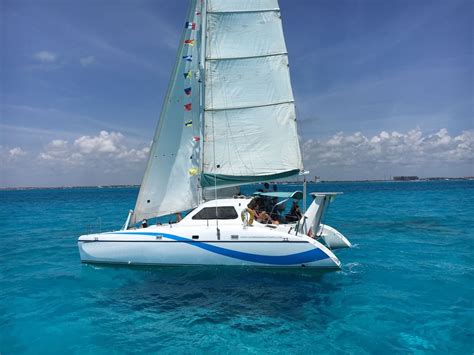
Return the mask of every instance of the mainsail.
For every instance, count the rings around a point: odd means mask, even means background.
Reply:
[[[294,101],[289,74],[288,59],[277,0],[192,0],[180,43],[177,59],[152,145],[147,166],[131,222],[135,223],[144,218],[150,218],[182,211],[195,207],[206,195],[201,187],[207,190],[282,178],[298,174],[303,168],[297,133]]]
[[[206,45],[204,139],[202,186],[207,187],[236,185],[280,178],[298,174],[302,167],[302,162],[297,133],[294,99],[291,86],[288,63],[288,57],[283,32],[278,2],[274,0],[208,0],[206,13],[207,37]]]

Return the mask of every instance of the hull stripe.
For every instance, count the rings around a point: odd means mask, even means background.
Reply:
[[[298,253],[280,256],[276,256],[255,254],[233,250],[205,243],[197,243],[186,238],[164,233],[140,232],[116,232],[110,234],[122,234],[160,236],[173,240],[183,242],[210,252],[232,258],[250,262],[275,265],[286,265],[303,264],[330,258],[323,251],[318,248],[316,248],[306,251]]]

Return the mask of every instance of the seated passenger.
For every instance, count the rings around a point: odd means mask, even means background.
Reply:
[[[265,182],[264,185],[263,192],[269,192],[269,190],[270,186],[268,182]]]
[[[265,224],[271,224],[272,222],[272,220],[268,214],[264,211],[262,211],[256,216],[256,220],[260,223]]]
[[[266,211],[271,211],[273,209],[272,198],[268,197],[263,197],[265,198],[262,198],[263,203],[263,207],[265,210]]]
[[[275,220],[271,218],[271,217],[265,210],[264,203],[265,203],[264,199],[260,197],[256,197],[248,204],[248,208],[253,210],[255,218],[256,221],[263,224],[279,224],[279,221],[275,219]]]
[[[148,223],[146,219],[143,219],[141,225],[142,228],[146,228],[148,227]]]
[[[280,224],[281,219],[282,219],[280,215],[278,210],[274,208],[272,213],[270,215],[274,224]]]
[[[286,215],[286,222],[288,223],[292,223],[296,222],[300,220],[302,216],[302,214],[299,207],[297,202],[295,201],[294,200],[289,214]]]
[[[270,224],[279,225],[280,223],[280,221],[278,219],[274,218],[264,211],[259,214],[259,219],[258,217],[257,221],[263,224]]]
[[[254,210],[254,213],[258,205],[257,203],[257,199],[255,198],[253,198],[250,202],[247,207],[250,209]]]

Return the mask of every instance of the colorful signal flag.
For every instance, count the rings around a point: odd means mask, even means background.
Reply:
[[[184,44],[191,46],[195,46],[194,45],[195,40],[189,39],[187,40],[186,41],[185,39]]]
[[[191,62],[192,60],[192,55],[185,55],[187,56],[183,56],[182,58],[187,61]]]
[[[190,96],[192,92],[192,88],[190,87],[186,88],[185,87],[184,91],[187,96]]]
[[[189,104],[185,104],[184,107],[186,111],[191,111],[192,109],[192,103],[187,103]]]
[[[191,127],[192,125],[192,120],[188,120],[190,121],[187,121],[183,124],[187,127]]]
[[[198,174],[199,172],[198,168],[194,167],[190,168],[188,171],[189,175],[194,176]]]
[[[184,73],[184,78],[187,79],[191,79],[192,77],[192,72],[190,69],[188,72]]]
[[[192,22],[186,22],[185,24],[185,28],[193,30],[195,30],[196,27],[196,23]]]

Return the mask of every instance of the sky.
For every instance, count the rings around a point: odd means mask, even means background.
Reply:
[[[326,180],[381,179],[396,175],[443,176],[474,176],[473,49],[473,26],[474,2],[470,0],[388,0],[279,0],[290,63],[290,69],[297,110],[298,129],[306,169]],[[142,0],[0,0],[0,187],[140,184],[148,153],[176,55],[188,1]]]

